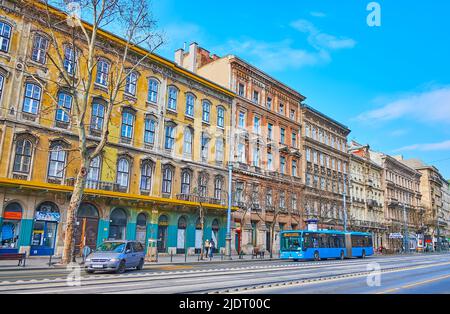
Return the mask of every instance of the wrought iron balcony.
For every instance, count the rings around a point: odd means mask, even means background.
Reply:
[[[128,189],[127,187],[120,186],[120,185],[114,182],[99,181],[91,180],[87,180],[86,183],[86,188],[88,189],[99,190],[110,191],[126,193]],[[68,178],[66,181],[66,185],[70,186],[74,186],[75,184],[75,178]]]
[[[206,197],[189,194],[177,194],[176,196],[177,200],[189,201],[190,202],[201,203],[210,204],[223,205],[225,204],[225,200],[213,198],[211,197]]]

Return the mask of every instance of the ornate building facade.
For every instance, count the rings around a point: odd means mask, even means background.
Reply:
[[[93,248],[106,239],[137,239],[147,245],[150,239],[161,253],[192,253],[200,248],[203,240],[199,231],[199,207],[203,206],[206,212],[204,239],[215,239],[218,247],[225,247],[227,167],[231,142],[229,131],[234,93],[212,82],[198,76],[155,54],[151,55],[128,76],[126,88],[119,95],[124,104],[114,109],[110,123],[110,139],[101,156],[93,160],[89,168],[87,189],[77,215],[76,246],[78,250],[85,245]],[[45,8],[36,4],[33,10],[26,10],[14,1],[1,1],[0,6],[0,28],[5,31],[1,34],[0,69],[0,208],[1,251],[9,252],[27,252],[33,255],[59,255],[62,250],[65,230],[66,212],[78,167],[78,144],[76,128],[70,116],[73,99],[64,90],[55,68],[47,56],[54,56],[53,45],[48,45],[49,31],[41,18]],[[107,50],[100,48],[98,57],[96,83],[91,92],[86,118],[89,127],[87,140],[92,147],[101,140],[96,126],[103,122],[106,98],[105,88],[110,69]],[[101,30],[99,43],[121,45],[123,40]],[[62,22],[57,37],[63,47],[69,31]],[[148,54],[143,49],[133,48],[136,55]],[[59,10],[51,9],[51,14],[60,15]],[[58,108],[53,105],[52,99],[58,99]]]
[[[236,56],[231,55],[223,57],[212,55],[206,50],[194,43],[189,46],[189,51],[177,50],[175,57],[176,63],[235,92],[237,96],[232,115],[233,143],[233,186],[235,205],[241,208],[234,216],[232,247],[235,251],[249,253],[256,248],[276,252],[279,247],[278,231],[302,228],[303,224],[301,213],[303,185],[301,175],[302,164],[301,143],[301,112],[300,103],[306,98],[302,95]]]
[[[383,205],[384,207],[384,190],[382,184],[383,168],[372,161],[370,157],[370,148],[368,145],[364,146],[353,141],[349,145],[350,161],[350,196],[349,217],[351,230],[357,230],[372,233],[373,239],[374,247],[379,247],[383,246],[383,234],[385,233]]]
[[[302,156],[302,173],[304,173],[304,179],[305,190],[303,204],[305,211],[305,219],[317,220],[319,228],[334,229],[338,229],[343,230],[347,214],[350,197],[348,176],[350,159],[347,150],[347,138],[350,132],[349,128],[314,109],[307,105],[301,105],[301,118],[302,130],[301,137],[303,158]]]

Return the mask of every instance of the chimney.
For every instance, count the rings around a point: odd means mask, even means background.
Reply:
[[[178,66],[182,67],[183,65],[184,53],[184,49],[181,48],[175,51],[175,62]]]
[[[195,42],[194,42],[190,44],[189,48],[189,52],[187,56],[185,58],[186,63],[184,65],[185,68],[190,71],[196,73],[197,69],[197,56],[198,44]]]

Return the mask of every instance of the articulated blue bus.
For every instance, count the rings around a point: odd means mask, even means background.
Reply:
[[[318,261],[322,259],[341,259],[357,257],[358,258],[363,258],[374,254],[372,239],[371,233],[353,232],[346,232],[331,230],[308,231],[306,230],[295,230],[291,231],[281,231],[280,259],[288,259],[296,261],[301,260],[314,260]]]

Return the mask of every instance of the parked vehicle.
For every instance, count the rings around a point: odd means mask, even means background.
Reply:
[[[144,247],[141,242],[133,241],[108,241],[100,245],[97,250],[88,256],[85,261],[85,271],[88,273],[93,273],[96,271],[113,271],[117,273],[123,273],[126,269],[135,268],[139,270],[143,269],[145,256]]]

